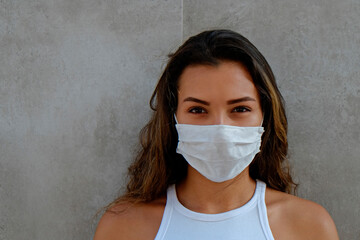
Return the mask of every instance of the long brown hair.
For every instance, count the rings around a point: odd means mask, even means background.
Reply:
[[[258,91],[264,116],[263,126],[265,131],[262,137],[261,151],[256,156],[250,166],[250,176],[254,179],[259,179],[263,181],[271,188],[281,191],[290,193],[296,185],[293,181],[289,171],[287,156],[288,145],[287,140],[287,121],[284,108],[284,101],[277,87],[273,73],[269,65],[263,56],[251,42],[239,34],[229,30],[215,30],[203,32],[190,38],[174,53],[170,55],[168,63],[155,89],[150,101],[150,106],[154,112],[150,120],[140,133],[141,148],[134,162],[129,168],[129,180],[126,193],[110,205],[125,201],[130,202],[147,202],[156,199],[165,194],[169,185],[181,181],[187,175],[187,164],[184,158],[176,152],[178,137],[175,127],[174,116],[177,106],[178,79],[185,68],[190,65],[201,64],[217,66],[223,60],[229,60],[239,62],[246,66]]]

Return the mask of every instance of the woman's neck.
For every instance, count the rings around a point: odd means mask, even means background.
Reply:
[[[184,181],[177,185],[176,189],[177,191],[177,196],[182,205],[191,210],[197,212],[212,214],[224,212],[241,207],[251,199],[255,191],[256,183],[249,175],[249,168],[247,168],[235,178],[221,183],[213,182],[203,176],[189,165],[187,176]]]

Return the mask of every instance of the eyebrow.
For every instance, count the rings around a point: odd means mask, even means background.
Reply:
[[[200,103],[204,105],[209,106],[210,104],[209,102],[202,100],[192,97],[188,97],[184,99],[184,102],[187,102],[188,101]]]
[[[257,101],[254,98],[247,96],[245,97],[244,97],[236,99],[228,100],[227,103],[229,105],[241,102],[252,101]],[[210,103],[206,101],[192,97],[188,97],[184,99],[184,102],[191,101],[191,102],[195,102],[208,106],[210,105]]]
[[[254,98],[247,96],[245,97],[240,98],[227,101],[228,106],[229,105],[241,102],[252,101],[256,101]]]

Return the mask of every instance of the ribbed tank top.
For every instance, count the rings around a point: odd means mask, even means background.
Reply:
[[[267,212],[265,202],[265,195],[266,185],[264,182],[257,180],[255,192],[251,199],[244,205],[239,208],[222,213],[216,214],[209,214],[194,212],[184,207],[178,200],[176,194],[175,185],[169,186],[167,193],[167,200],[161,224],[157,234],[154,240],[243,240],[275,240],[271,232],[267,216]]]

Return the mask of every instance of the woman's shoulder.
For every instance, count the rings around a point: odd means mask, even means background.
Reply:
[[[137,239],[154,239],[160,226],[166,203],[166,197],[163,197],[148,203],[131,203],[127,202],[118,204],[106,211],[99,221],[94,238],[94,240],[104,240],[102,239],[110,240],[114,239],[119,240],[124,239],[128,240]]]
[[[327,211],[320,205],[314,202],[307,200],[285,193],[268,188],[267,189],[265,199],[270,226],[276,240],[277,239],[289,239],[289,235],[293,237],[290,239],[315,239],[320,240],[324,239],[329,240],[338,240],[337,230],[331,217]]]

